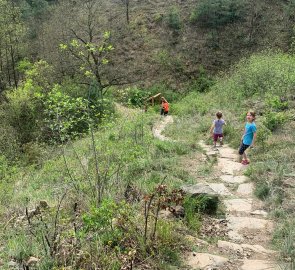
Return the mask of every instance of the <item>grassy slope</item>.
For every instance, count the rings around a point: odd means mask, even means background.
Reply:
[[[194,0],[181,1],[167,0],[155,0],[151,1],[130,1],[130,25],[126,24],[124,5],[104,0],[99,11],[103,14],[103,22],[98,29],[109,29],[113,33],[112,42],[115,48],[112,59],[112,63],[115,69],[116,73],[129,74],[129,78],[141,86],[150,86],[157,82],[164,82],[178,90],[180,86],[184,88],[188,79],[193,79],[199,77],[199,65],[203,66],[211,73],[215,73],[221,70],[225,70],[233,64],[239,61],[242,57],[246,57],[255,52],[271,48],[279,48],[283,50],[288,50],[290,41],[289,25],[292,25],[284,9],[285,1],[269,1],[263,0],[255,1],[249,0],[249,6],[244,5],[246,16],[241,20],[214,29],[205,27],[198,23],[194,24],[190,23],[190,17],[198,2]],[[44,35],[53,41],[45,45],[42,55],[50,63],[56,59],[56,67],[59,67],[59,54],[54,48],[58,48],[60,43],[59,36],[64,32],[60,30],[60,26],[56,27],[56,21],[60,21],[59,15],[52,16],[52,22],[46,22]],[[176,10],[179,17],[179,31],[169,27],[169,16],[172,10]],[[65,34],[69,29],[64,29]]]
[[[25,221],[21,222],[17,221],[25,212],[25,208],[33,209],[38,205],[40,200],[45,200],[51,206],[53,217],[45,211],[44,217],[51,232],[54,213],[63,195],[66,194],[66,198],[62,203],[62,211],[59,226],[63,229],[62,241],[66,241],[72,233],[72,207],[77,203],[79,208],[78,223],[82,223],[82,216],[91,212],[91,208],[95,203],[93,192],[95,188],[96,178],[95,161],[91,137],[87,137],[57,148],[45,154],[38,164],[23,168],[14,168],[14,171],[6,172],[0,184],[0,201],[1,229],[0,242],[3,247],[0,253],[5,268],[9,260],[16,260],[20,263],[27,260],[30,255],[42,258],[40,269],[47,269],[54,266],[45,254],[41,242],[30,234]],[[177,143],[163,142],[153,139],[151,132],[151,125],[157,119],[154,114],[128,113],[128,120],[124,111],[124,115],[103,127],[94,135],[99,167],[101,175],[106,175],[104,198],[108,198],[119,201],[132,198],[128,204],[132,209],[131,217],[135,219],[138,226],[137,230],[142,230],[142,219],[143,195],[152,192],[166,175],[165,183],[169,189],[178,188],[182,183],[194,181],[189,174],[180,164],[184,156],[194,152],[198,153],[198,149],[186,142]],[[176,243],[180,232],[187,229],[185,223],[160,221],[159,226],[159,238],[156,245],[157,255],[147,255],[140,247],[136,247],[138,260],[143,260],[154,269],[168,269],[169,265],[179,264],[178,260],[179,248],[184,244],[180,238]],[[88,263],[104,264],[94,254]],[[84,252],[91,252],[92,248],[86,242],[82,245]],[[118,269],[116,265],[117,261],[113,258],[114,264],[102,268],[107,269]],[[115,254],[106,252],[105,257],[107,262]],[[89,265],[85,261],[84,268],[88,269]],[[40,225],[34,225],[41,231]],[[82,235],[80,241],[85,241]],[[134,229],[130,224],[130,230]],[[71,260],[68,254],[67,260]],[[32,219],[33,224],[37,221]],[[149,260],[149,256],[154,259]]]
[[[273,242],[276,247],[282,250],[282,258],[290,258],[294,265],[295,258],[293,250],[295,239],[294,222],[295,218],[294,205],[295,198],[294,194],[295,178],[294,174],[295,166],[295,134],[293,130],[295,126],[294,119],[295,106],[294,91],[295,74],[293,69],[295,62],[294,56],[278,53],[267,53],[253,56],[233,67],[229,74],[222,74],[211,91],[205,94],[193,93],[189,95],[177,104],[172,105],[172,109],[178,116],[176,123],[167,130],[167,134],[177,139],[181,138],[185,140],[190,138],[205,139],[208,143],[212,143],[208,133],[211,122],[215,117],[215,112],[221,109],[228,124],[225,128],[225,141],[230,143],[233,147],[238,148],[243,129],[246,111],[253,109],[257,112],[258,139],[255,148],[248,153],[252,162],[246,173],[256,185],[255,195],[265,201],[266,210],[270,212],[276,221],[277,227],[274,235]]]

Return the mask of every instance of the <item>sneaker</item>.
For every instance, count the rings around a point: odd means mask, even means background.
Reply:
[[[244,165],[248,165],[250,163],[249,160],[242,160],[241,164],[242,163]]]

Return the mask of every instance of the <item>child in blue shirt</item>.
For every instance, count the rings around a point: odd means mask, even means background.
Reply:
[[[239,151],[240,159],[239,159],[242,164],[245,165],[249,164],[249,159],[248,161],[247,155],[245,151],[250,147],[254,147],[254,145],[256,138],[256,132],[257,130],[255,122],[255,112],[253,111],[249,111],[247,114],[247,124],[246,122],[244,133],[241,139],[241,145]]]

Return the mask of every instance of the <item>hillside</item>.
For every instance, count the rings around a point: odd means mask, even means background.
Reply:
[[[295,1],[187,0],[172,1],[148,0],[16,0],[0,0],[0,225],[0,268],[4,270],[194,270],[198,269],[235,270],[293,270],[295,263],[294,247],[295,243],[295,195],[295,145],[294,141],[295,85],[294,27],[295,13]],[[225,144],[221,147],[212,147],[212,136],[209,131],[218,111],[222,112],[227,124],[223,130]],[[248,159],[241,160],[237,150],[240,146],[245,125],[254,128],[254,122],[257,127],[257,136],[254,147],[247,148]],[[160,116],[160,103],[150,107],[146,99],[153,94],[162,95],[169,101],[169,116]]]

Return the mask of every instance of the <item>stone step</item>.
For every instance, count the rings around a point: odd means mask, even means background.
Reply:
[[[263,254],[275,254],[278,252],[271,250],[265,249],[263,246],[259,245],[240,244],[219,240],[218,241],[217,245],[218,247],[219,248],[226,249],[241,253],[242,253],[249,250],[256,253]]]
[[[224,203],[228,212],[239,212],[250,213],[252,209],[252,204],[253,200],[251,199],[230,199],[228,200],[224,200]]]
[[[241,184],[240,184],[237,190],[237,194],[244,196],[252,195],[254,190],[254,186],[253,183],[243,183]]]
[[[239,184],[249,181],[249,178],[245,176],[241,175],[242,176],[236,176],[225,174],[227,175],[224,175],[220,176],[221,181],[232,184]]]
[[[241,270],[281,270],[285,268],[282,268],[274,262],[267,261],[261,260],[244,260],[242,266],[241,265]]]
[[[228,258],[223,257],[206,253],[196,253],[192,252],[188,257],[186,261],[186,264],[193,269],[204,269],[209,267],[211,268],[220,267],[225,264],[228,260]]]
[[[263,232],[263,234],[269,235],[273,230],[273,222],[269,221],[270,220],[261,219],[250,217],[242,217],[228,216],[227,219],[227,223],[229,231],[228,233],[228,237],[232,240],[239,241],[243,241],[244,239],[243,234],[242,236],[241,231],[246,230],[255,230]]]
[[[208,183],[209,187],[213,190],[218,194],[222,196],[230,196],[232,195],[226,186],[222,183]]]
[[[226,159],[219,159],[218,162],[218,166],[220,169],[222,173],[230,175],[236,175],[240,173],[247,168],[243,165],[241,163]]]

